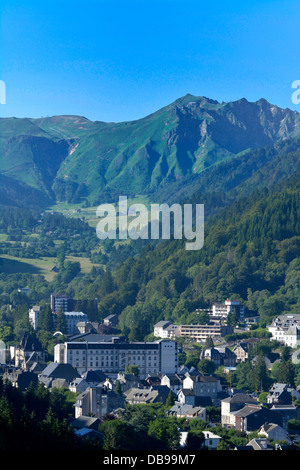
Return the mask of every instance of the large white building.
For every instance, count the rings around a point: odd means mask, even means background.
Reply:
[[[79,333],[78,323],[83,322],[87,322],[88,320],[88,315],[82,312],[75,312],[71,311],[73,312],[64,312],[66,324],[67,334],[69,335],[73,335]]]
[[[82,312],[77,312],[71,311],[69,312],[64,312],[66,325],[66,335],[72,335],[76,334],[80,332],[78,325],[81,322],[88,322],[88,315]],[[41,306],[33,306],[29,311],[29,320],[35,330],[37,329],[40,315],[41,311]],[[56,322],[56,318],[57,318],[56,314],[53,314],[54,325]]]
[[[226,299],[224,303],[216,303],[212,304],[212,308],[210,314],[214,317],[228,318],[227,317],[228,315],[235,312],[240,320],[244,320],[244,306],[238,301]]]
[[[281,315],[272,320],[272,324],[268,326],[268,330],[272,335],[272,340],[276,340],[290,347],[294,348],[299,344],[300,338],[300,314],[289,314],[285,315]]]
[[[29,320],[31,324],[35,330],[37,329],[40,312],[41,311],[41,307],[39,306],[33,306],[29,311]]]
[[[231,326],[222,325],[220,321],[212,321],[207,325],[179,325],[176,331],[176,336],[181,337],[187,337],[197,342],[205,342],[209,338],[217,339],[225,336],[234,332],[234,328]]]
[[[166,338],[174,338],[178,326],[171,323],[173,322],[169,321],[160,321],[154,325],[154,336],[157,338],[161,338],[165,339]]]
[[[116,377],[119,372],[125,372],[126,367],[131,364],[136,365],[140,372],[140,378],[144,378],[148,375],[173,374],[177,372],[178,364],[178,347],[177,342],[165,339],[152,342],[139,342],[123,343],[118,341],[106,342],[66,342],[61,344],[57,344],[54,349],[54,361],[58,363],[70,363],[81,375],[89,370],[101,369],[105,373]]]

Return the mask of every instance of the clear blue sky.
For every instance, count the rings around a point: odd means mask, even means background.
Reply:
[[[263,97],[272,103],[300,111],[300,105],[293,105],[291,83],[300,79],[299,45],[300,41],[300,1],[249,1],[153,0],[101,0],[93,1],[45,0],[33,1],[1,0],[1,52],[0,79],[6,83],[6,105],[0,105],[1,116],[32,117],[62,114],[78,114],[93,120],[118,121],[137,119],[153,112],[187,93],[206,96],[222,102],[246,97],[251,102]]]

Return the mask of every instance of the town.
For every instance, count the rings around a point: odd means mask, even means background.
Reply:
[[[83,465],[106,465],[192,465],[203,466],[203,452],[227,452],[224,463],[231,465],[235,455],[243,467],[249,461],[239,451],[277,451],[275,458],[300,449],[300,82],[296,46],[299,42],[300,2],[287,2],[112,1],[80,2],[24,2],[1,0],[1,13],[0,164],[0,452],[14,463],[19,451],[29,452],[21,463],[31,465],[40,457],[55,468],[62,462],[55,451],[68,451],[66,465],[79,464],[78,451],[85,451]]]
[[[278,315],[267,328],[265,337],[255,336],[257,317],[246,317],[243,305],[233,299],[215,303],[208,310],[197,309],[195,315],[204,314],[210,316],[207,324],[175,325],[168,320],[155,323],[152,341],[129,341],[117,331],[118,317],[110,314],[100,323],[90,321],[86,313],[72,310],[73,299],[65,295],[52,294],[48,308],[54,324],[53,337],[56,341],[52,356],[42,346],[36,336],[43,309],[36,304],[29,309],[28,317],[33,330],[25,333],[20,344],[12,346],[3,343],[1,351],[2,397],[9,383],[24,395],[41,388],[51,395],[69,396],[71,403],[62,417],[72,431],[72,436],[81,442],[92,442],[98,449],[139,448],[154,445],[155,449],[267,450],[297,449],[300,445],[300,377],[299,358],[300,314]],[[157,425],[164,429],[161,438],[157,437]],[[116,426],[123,423],[125,431]],[[141,426],[143,430],[137,439]],[[136,423],[137,415],[141,421]]]

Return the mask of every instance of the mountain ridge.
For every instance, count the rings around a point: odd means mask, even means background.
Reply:
[[[1,174],[35,190],[40,191],[52,201],[81,202],[86,199],[89,204],[98,204],[106,198],[116,198],[120,193],[132,196],[138,194],[155,196],[162,188],[172,184],[180,188],[181,183],[214,167],[250,150],[271,146],[300,136],[300,113],[273,105],[263,98],[251,103],[245,97],[235,101],[221,103],[206,97],[188,94],[142,118],[132,121],[115,122],[91,121],[83,116],[65,115],[37,118],[0,118],[1,158]]]

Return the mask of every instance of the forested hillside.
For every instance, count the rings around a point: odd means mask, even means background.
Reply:
[[[300,181],[298,172],[289,181],[256,192],[233,203],[206,222],[204,247],[198,251],[185,251],[184,240],[161,242],[155,248],[148,243],[136,258],[130,258],[119,266],[111,275],[108,271],[102,280],[96,278],[88,285],[74,279],[68,288],[84,298],[98,298],[98,316],[102,316],[114,313],[119,314],[119,326],[124,333],[132,332],[132,337],[141,338],[151,332],[155,323],[163,318],[179,323],[202,321],[195,313],[195,308],[207,307],[213,302],[233,298],[238,299],[244,303],[248,314],[258,314],[263,327],[276,315],[291,311],[297,312],[300,304],[299,264],[300,246]]]
[[[112,312],[119,316],[119,330],[133,339],[143,339],[153,331],[153,325],[162,318],[178,323],[205,322],[206,318],[194,313],[197,308],[206,308],[216,301],[223,301],[229,297],[238,299],[245,305],[247,314],[259,314],[261,326],[267,325],[275,314],[298,310],[300,301],[299,272],[300,237],[299,226],[300,125],[299,113],[281,109],[263,100],[252,103],[242,99],[232,103],[220,103],[206,98],[187,95],[151,115],[137,121],[120,123],[93,122],[79,116],[59,116],[37,119],[4,119],[0,121],[2,155],[0,233],[1,266],[0,285],[0,303],[1,339],[18,341],[28,327],[28,309],[30,305],[49,302],[51,292],[66,294],[78,300],[77,308],[85,308],[91,320],[100,321]],[[120,195],[142,194],[150,202],[205,204],[205,246],[199,251],[186,251],[184,241],[167,241],[129,240],[125,243],[97,239],[95,225],[89,225],[81,215],[63,215],[55,211],[57,201],[77,202],[81,210],[91,203],[109,202]],[[19,290],[28,286],[27,296]]]
[[[162,318],[181,323],[189,321],[196,307],[204,307],[215,301],[222,301],[229,297],[240,299],[251,313],[259,313],[263,326],[275,315],[289,311],[297,311],[300,301],[299,278],[300,230],[299,222],[300,208],[299,175],[295,175],[290,182],[279,187],[255,193],[250,197],[239,201],[217,215],[205,225],[205,245],[200,251],[186,252],[181,242],[175,241],[161,245],[152,250],[147,246],[139,259],[130,260],[118,270],[115,276],[116,284],[121,287],[125,279],[137,284],[139,289],[134,305],[126,308],[120,315],[120,324],[124,327],[139,324],[143,332],[150,330],[154,322]],[[118,298],[118,291],[115,291],[115,302]]]
[[[155,247],[151,241],[142,243],[132,240],[131,244],[115,247],[108,243],[106,247],[107,259],[111,256],[120,263],[92,269],[90,273],[82,274],[79,264],[65,260],[67,254],[90,255],[97,244],[95,230],[82,221],[65,218],[58,214],[45,214],[41,225],[36,225],[36,212],[28,213],[22,220],[23,228],[32,225],[41,229],[44,234],[40,243],[26,248],[29,255],[31,249],[32,256],[41,255],[50,250],[57,257],[59,270],[51,282],[47,282],[40,276],[33,274],[2,274],[0,279],[2,316],[13,331],[16,325],[23,325],[21,330],[25,328],[22,318],[27,319],[27,310],[9,313],[5,307],[6,303],[29,306],[31,302],[48,301],[51,292],[64,293],[82,301],[90,301],[88,312],[92,320],[99,320],[112,313],[119,315],[119,328],[125,335],[130,334],[131,339],[142,339],[153,331],[153,325],[162,318],[178,323],[200,322],[204,320],[195,314],[195,309],[209,307],[212,302],[233,298],[238,299],[245,304],[247,314],[259,314],[261,326],[265,326],[276,315],[291,311],[298,312],[300,303],[299,257],[300,253],[300,182],[299,173],[295,173],[290,179],[267,188],[251,192],[250,196],[241,197],[206,219],[204,247],[197,251],[186,251],[185,240],[160,241]],[[20,219],[18,212],[2,210],[2,224],[10,224],[16,234]],[[17,292],[17,287],[27,285],[31,288],[28,296]],[[1,248],[9,246],[11,250],[18,250],[18,245],[3,243]],[[55,239],[60,238],[63,244],[54,245],[51,236]],[[19,245],[20,253],[24,255],[25,248]],[[197,193],[191,201],[199,200]]]

